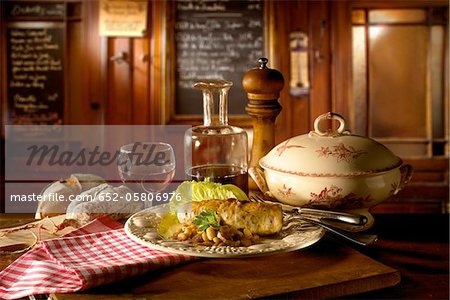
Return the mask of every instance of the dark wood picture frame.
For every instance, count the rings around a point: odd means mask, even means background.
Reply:
[[[166,3],[161,3],[160,11],[163,11],[163,16],[160,20],[156,20],[162,28],[163,35],[158,39],[154,39],[154,45],[160,49],[160,57],[155,62],[160,64],[155,66],[154,75],[160,81],[154,81],[156,85],[152,88],[158,93],[160,98],[159,117],[162,124],[185,124],[196,125],[202,122],[203,115],[189,115],[177,114],[175,110],[176,80],[176,57],[174,33],[175,15],[175,1],[170,1]],[[268,54],[269,62],[271,68],[276,68],[277,62],[273,53],[276,42],[276,38],[273,14],[269,13],[274,10],[274,2],[265,0],[264,3],[264,26],[263,30],[264,38],[264,52]],[[245,127],[251,127],[251,118],[245,114],[229,114],[229,124]],[[158,82],[160,86],[157,88]],[[199,92],[199,100],[201,96]]]

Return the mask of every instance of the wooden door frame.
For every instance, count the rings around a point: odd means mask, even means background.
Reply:
[[[352,32],[351,11],[355,8],[415,8],[441,6],[448,6],[448,1],[437,0],[425,1],[380,1],[349,0],[345,1],[336,1],[332,3],[332,14],[331,18],[332,24],[332,52],[334,56],[333,62],[331,66],[332,70],[332,110],[342,113],[349,122],[351,131],[355,130],[355,120],[356,116],[352,110],[354,106],[352,90],[352,51],[351,47],[352,39]],[[450,210],[449,203],[449,154],[447,149],[445,157],[441,157],[410,159],[406,159],[405,162],[412,164],[415,170],[416,178],[397,196],[386,210],[384,210],[381,204],[377,211],[392,211],[393,203],[402,199],[408,199],[409,206],[412,211],[423,211],[414,204],[417,200],[420,204],[434,205],[434,211],[448,212]],[[448,107],[448,86],[445,96],[446,98]]]
[[[350,129],[354,131],[355,121],[356,117],[352,111],[352,106],[354,108],[352,86],[352,48],[351,50],[352,36],[351,11],[355,8],[388,9],[386,8],[415,8],[439,6],[448,6],[448,1],[442,0],[404,1],[399,0],[393,1],[355,0],[346,0],[342,1],[333,1],[331,4],[331,20],[332,24],[331,45],[333,56],[331,68],[332,70],[332,110],[339,112],[349,121]]]

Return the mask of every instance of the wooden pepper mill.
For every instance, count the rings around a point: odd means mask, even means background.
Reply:
[[[260,67],[247,72],[244,76],[242,82],[244,88],[248,96],[248,102],[246,108],[247,113],[252,117],[253,123],[253,139],[251,157],[249,167],[259,167],[259,160],[271,150],[275,145],[275,120],[282,108],[278,100],[281,91],[284,85],[284,79],[282,74],[278,70],[267,68],[268,58],[259,58]],[[249,177],[249,189],[254,190],[259,189],[253,180]]]

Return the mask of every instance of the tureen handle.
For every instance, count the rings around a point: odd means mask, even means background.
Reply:
[[[257,167],[251,167],[248,169],[248,173],[250,176],[254,181],[260,190],[265,195],[270,197],[274,197],[273,196],[270,192],[265,179],[264,171]]]
[[[332,112],[328,112],[317,117],[314,122],[314,133],[318,135],[323,136],[328,135],[326,136],[332,135],[334,134],[329,130],[325,131],[321,130],[319,124],[324,120],[334,120],[332,119],[339,121],[339,126],[335,133],[333,133],[339,135],[344,134],[350,134],[350,132],[346,130],[345,129],[346,126],[344,118],[340,115],[336,113]]]
[[[394,195],[395,195],[407,185],[410,181],[412,177],[413,173],[413,168],[411,165],[407,164],[403,165],[399,168],[401,174],[401,178],[400,183],[394,193]]]

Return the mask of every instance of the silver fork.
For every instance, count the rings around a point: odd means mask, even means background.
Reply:
[[[367,223],[367,217],[362,215],[333,211],[322,210],[316,209],[295,207],[288,205],[283,204],[283,212],[285,215],[294,216],[302,215],[303,216],[308,216],[316,218],[321,218],[340,221],[341,222],[361,226]],[[250,196],[250,200],[257,202],[270,203],[274,203],[281,204],[276,202],[268,200],[256,194]]]
[[[373,243],[378,239],[378,235],[356,233],[345,231],[343,229],[312,219],[299,216],[292,218],[292,220],[296,219],[298,220],[302,220],[306,222],[320,226],[327,231],[356,244],[363,246],[367,246]]]

